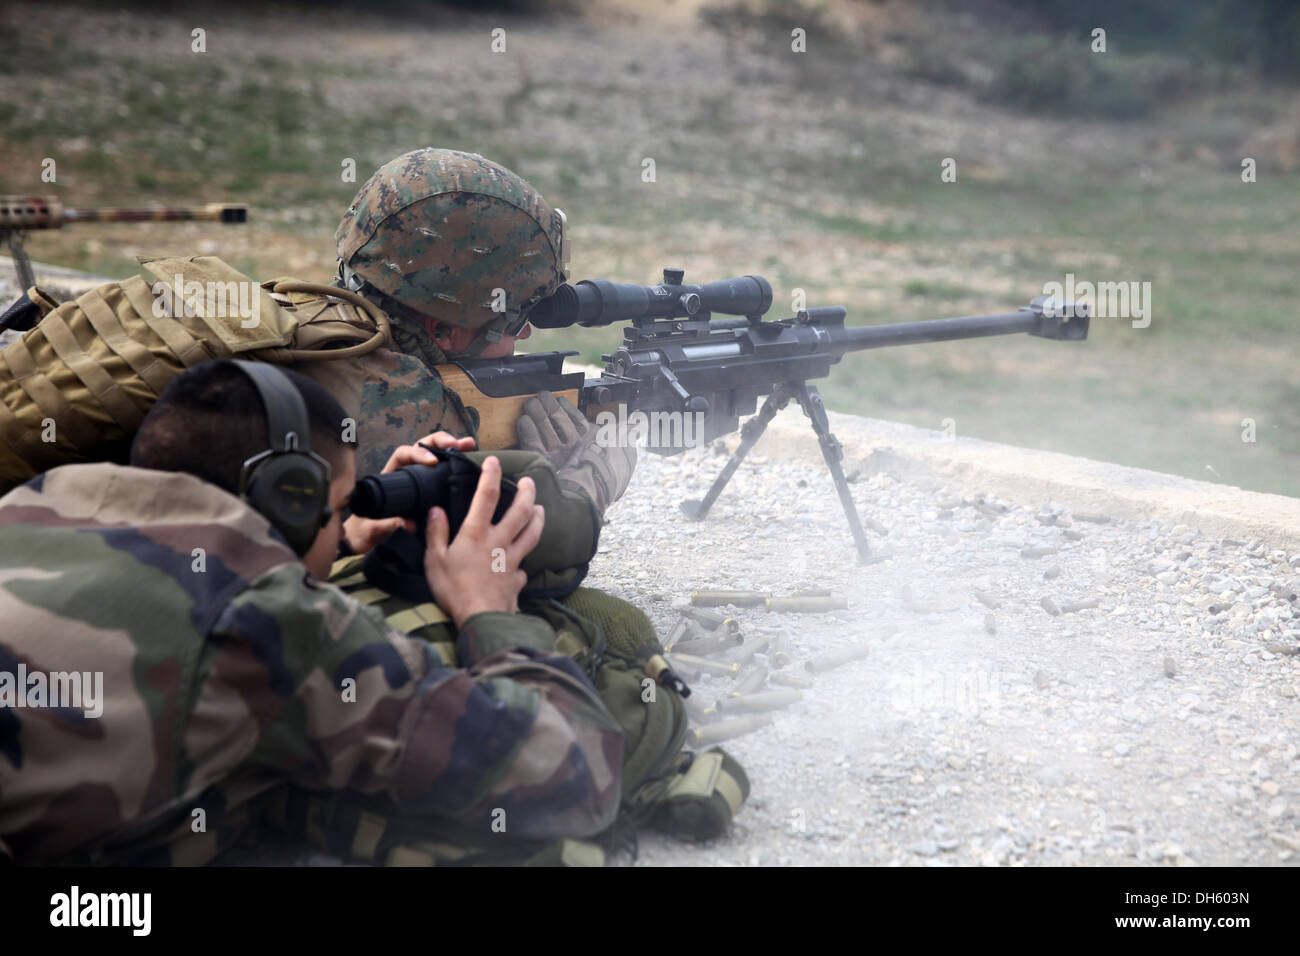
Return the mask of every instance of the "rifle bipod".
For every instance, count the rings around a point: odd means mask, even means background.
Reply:
[[[679,505],[686,516],[697,521],[704,518],[740,464],[759,439],[772,419],[793,399],[797,402],[810,422],[833,480],[857,548],[860,562],[865,563],[870,555],[870,549],[841,465],[843,454],[842,445],[831,432],[822,399],[816,388],[804,382],[779,384],[766,399],[758,413],[746,421],[741,429],[741,442],[709,489],[703,500],[685,500]]]

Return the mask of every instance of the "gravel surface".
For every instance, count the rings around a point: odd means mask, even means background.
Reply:
[[[879,560],[859,565],[831,482],[820,461],[750,459],[742,466],[706,521],[692,524],[678,512],[679,499],[700,496],[726,459],[711,447],[668,459],[644,454],[627,495],[612,509],[589,583],[641,605],[667,635],[692,590],[716,588],[773,591],[831,588],[848,598],[848,610],[798,615],[728,607],[750,641],[787,631],[794,661],[780,670],[762,653],[754,662],[816,683],[767,727],[723,744],[746,766],[754,789],[729,838],[694,847],[649,833],[642,834],[637,865],[1192,865],[1293,864],[1300,859],[1300,759],[1297,742],[1300,556],[1241,541],[1206,538],[1193,527],[1080,514],[1050,502],[997,500],[914,473],[887,451],[849,465],[854,500],[888,535],[867,531]],[[813,676],[803,668],[808,657],[866,642],[867,657]],[[705,705],[726,696],[737,679],[704,676],[691,683]]]

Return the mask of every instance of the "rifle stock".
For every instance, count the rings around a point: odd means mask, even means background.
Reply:
[[[478,433],[478,448],[486,450],[501,450],[516,446],[516,425],[526,401],[542,390],[551,390],[558,396],[563,396],[576,406],[580,404],[580,391],[576,388],[537,389],[515,394],[492,396],[481,389],[474,378],[462,368],[454,364],[439,366],[437,370],[444,385],[457,393],[466,407],[476,409],[479,418]]]
[[[563,372],[564,358],[578,353],[573,351],[515,355],[499,359],[466,360],[438,366],[437,371],[444,386],[456,392],[467,409],[474,409],[479,416],[478,447],[483,450],[501,450],[517,446],[516,425],[526,401],[541,391],[549,391],[566,398],[576,406],[583,407],[583,374]]]

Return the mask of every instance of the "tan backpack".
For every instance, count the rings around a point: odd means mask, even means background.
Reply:
[[[330,386],[334,369],[391,342],[388,320],[378,308],[349,290],[284,278],[258,284],[214,256],[139,258],[145,274],[101,285],[60,306],[37,289],[30,297],[43,314],[38,323],[0,352],[0,494],[55,466],[80,461],[126,461],[134,432],[157,397],[180,371],[206,360],[235,357],[291,365]]]

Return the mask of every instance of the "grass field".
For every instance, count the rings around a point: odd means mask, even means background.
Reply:
[[[1189,91],[1131,119],[1020,111],[990,100],[988,75],[1016,39],[914,7],[861,5],[874,13],[814,56],[791,55],[787,31],[758,18],[739,27],[675,6],[690,27],[666,45],[652,20],[594,14],[560,20],[510,19],[446,12],[424,17],[286,9],[259,19],[225,13],[150,16],[65,6],[12,4],[0,16],[0,192],[56,192],[69,204],[248,201],[255,219],[245,231],[195,225],[82,227],[30,237],[34,257],[114,275],[132,272],[133,254],[215,252],[256,277],[290,274],[321,280],[333,271],[332,230],[358,185],[381,162],[421,144],[474,149],[519,171],[570,216],[576,276],[652,282],[665,264],[686,267],[688,282],[756,272],[772,280],[783,316],[796,287],[814,304],[845,304],[853,322],[869,323],[1010,310],[1071,273],[1082,280],[1151,282],[1152,324],[1139,330],[1123,319],[1096,319],[1089,342],[1064,344],[1018,337],[853,355],[821,387],[831,407],[938,429],[950,417],[960,433],[1300,496],[1300,395],[1295,305],[1300,284],[1300,108],[1293,90],[1270,88],[1234,71],[1198,74]],[[531,348],[577,348],[591,361],[619,341],[615,330],[535,334]],[[489,52],[489,31],[502,22],[509,36],[506,54]],[[57,184],[40,182],[43,157],[57,160]],[[207,29],[207,53],[190,51],[192,28]],[[1257,183],[1242,182],[1241,158],[1257,160]],[[1131,69],[1145,77],[1161,63],[1134,57]],[[957,181],[941,182],[943,159],[956,160]],[[645,157],[656,160],[656,182],[641,181]],[[356,161],[355,183],[339,174],[346,159]],[[1254,421],[1255,442],[1242,441],[1244,418]]]

